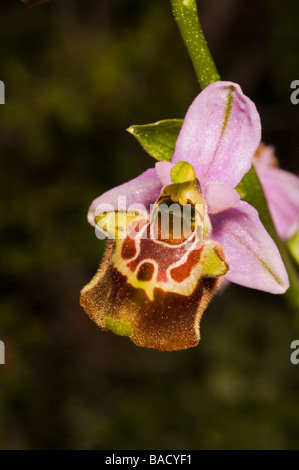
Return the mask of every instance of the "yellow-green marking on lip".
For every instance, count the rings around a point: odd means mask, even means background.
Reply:
[[[105,320],[105,326],[114,333],[121,336],[128,336],[128,337],[132,336],[133,332],[131,326],[124,322],[110,317],[106,317]]]

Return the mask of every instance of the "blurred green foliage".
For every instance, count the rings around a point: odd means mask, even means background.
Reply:
[[[85,220],[88,206],[100,193],[137,175],[154,163],[125,130],[131,125],[183,117],[198,89],[195,75],[174,21],[167,1],[154,0],[52,1],[37,8],[27,9],[19,2],[2,2],[0,8],[2,23],[0,34],[1,78],[6,85],[6,104],[0,107],[1,197],[0,227],[2,240],[1,261],[0,339],[6,343],[6,365],[0,365],[0,449],[217,449],[257,448],[286,449],[299,447],[299,367],[290,363],[290,344],[299,334],[293,327],[293,317],[283,298],[231,285],[216,297],[205,313],[201,325],[202,339],[198,347],[188,351],[165,353],[137,348],[126,338],[102,332],[92,323],[78,304],[79,293],[97,269],[104,247]],[[299,142],[298,138],[299,108],[290,103],[290,82],[299,78],[298,43],[298,2],[206,0],[199,3],[201,22],[222,78],[239,82],[247,94],[256,102],[262,118],[264,142],[275,145],[282,167],[298,173]]]

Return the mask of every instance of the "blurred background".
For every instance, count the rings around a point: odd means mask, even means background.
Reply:
[[[106,243],[97,239],[86,219],[88,205],[99,194],[138,175],[155,163],[125,129],[133,124],[144,124],[167,118],[183,118],[188,107],[199,91],[196,78],[167,0],[56,0],[29,10],[18,0],[1,1],[0,76],[6,87],[6,104],[0,107],[1,264],[0,339],[5,342],[6,364],[0,366],[0,449],[299,449],[299,367],[290,363],[290,343],[299,337],[299,331],[294,329],[294,315],[284,298],[232,285],[214,299],[204,314],[201,324],[201,340],[198,347],[186,351],[166,353],[138,348],[129,339],[102,332],[85,314],[78,301],[80,290],[96,272]],[[264,142],[275,146],[282,167],[298,174],[299,138],[299,108],[290,103],[290,83],[299,77],[298,24],[299,6],[297,1],[274,2],[270,0],[201,0],[199,4],[200,19],[222,79],[239,82],[245,93],[256,102],[262,121]]]

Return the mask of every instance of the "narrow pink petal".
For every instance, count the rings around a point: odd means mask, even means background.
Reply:
[[[111,206],[111,209],[120,210],[124,210],[134,204],[142,204],[148,211],[150,204],[153,204],[158,197],[161,191],[162,185],[155,168],[152,168],[147,170],[132,180],[114,188],[104,193],[93,201],[88,212],[88,220],[91,225],[95,226],[94,219],[97,208],[101,207],[101,205]]]
[[[276,166],[278,165],[278,161],[275,155],[275,148],[272,146],[267,146],[262,143],[260,143],[259,147],[256,152],[254,160],[254,164],[256,171],[261,172],[268,169],[270,167]]]
[[[208,210],[209,214],[214,214],[230,208],[240,201],[240,196],[238,192],[230,186],[220,183],[216,183],[212,182],[205,185],[204,190],[204,194],[205,200],[208,206]]]
[[[244,201],[240,201],[236,206],[224,212],[211,216],[211,221],[213,226],[212,239],[219,242],[225,251],[228,260],[229,270],[225,276],[227,280],[244,286],[261,290],[275,294],[280,294],[285,292],[289,286],[288,276],[278,250],[274,242],[260,221],[257,210]]]
[[[182,160],[192,163],[201,184],[208,181],[219,182],[235,187],[252,165],[253,157],[261,138],[261,128],[259,115],[253,102],[244,95],[239,85],[229,82],[218,81],[213,83],[204,89],[193,102],[188,110],[176,144],[175,150],[172,160],[172,164]]]
[[[266,168],[261,171],[256,167],[258,175],[262,185],[273,221],[278,234],[284,240],[290,239],[299,229],[299,178],[291,173],[275,167],[270,167]]]
[[[157,162],[155,166],[157,173],[157,174],[161,181],[163,186],[165,186],[171,184],[170,172],[172,167],[175,165],[167,161],[160,161],[162,162]]]

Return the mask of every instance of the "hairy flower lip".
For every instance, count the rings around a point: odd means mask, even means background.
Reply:
[[[181,292],[164,291],[161,285],[155,285],[152,294],[147,292],[141,288],[142,284],[138,287],[111,262],[115,256],[116,241],[108,240],[106,253],[100,269],[89,284],[81,290],[80,303],[88,315],[104,330],[111,329],[117,334],[126,335],[138,346],[165,351],[181,350],[197,346],[200,338],[199,324],[202,314],[213,295],[219,286],[220,278],[205,276],[201,282],[195,282],[189,293],[185,292],[183,296]],[[221,258],[223,254],[222,248],[213,242],[208,242],[209,249],[216,250],[216,254]],[[227,268],[224,262],[222,269],[224,273]]]

